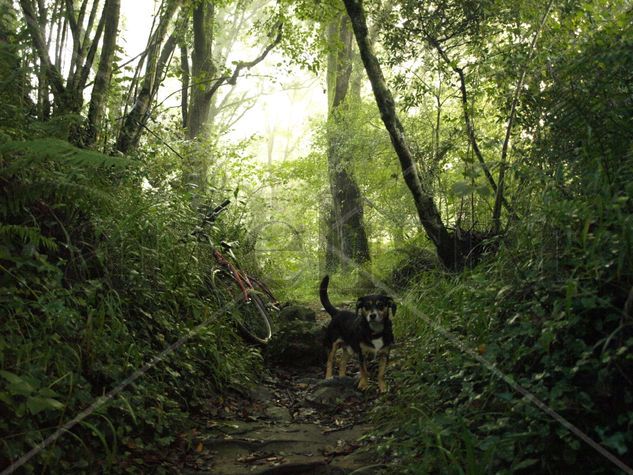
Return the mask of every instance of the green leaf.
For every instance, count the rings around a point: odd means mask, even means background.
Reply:
[[[455,195],[460,196],[465,196],[469,195],[472,191],[472,188],[470,184],[465,181],[458,181],[452,185],[452,191]]]
[[[1,369],[0,374],[3,378],[9,382],[6,389],[12,395],[28,396],[32,394],[35,390],[32,384],[31,384],[19,376],[15,374]]]
[[[512,470],[514,471],[526,468],[538,463],[539,459],[526,459],[512,466]]]
[[[37,396],[33,396],[28,398],[26,404],[28,409],[30,413],[34,415],[46,410],[60,410],[64,408],[64,404],[54,399]]]
[[[19,155],[21,158],[12,162],[5,170],[9,175],[19,172],[23,167],[40,163],[44,160],[48,159],[67,164],[93,169],[106,168],[122,169],[136,165],[133,161],[126,158],[109,156],[93,151],[77,148],[66,141],[50,138],[25,141],[13,141],[0,146],[0,153],[5,154]]]

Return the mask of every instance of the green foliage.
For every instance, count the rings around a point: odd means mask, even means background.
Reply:
[[[184,345],[166,357],[113,400],[106,403],[53,446],[47,448],[27,465],[30,470],[51,470],[56,473],[99,470],[105,472],[138,449],[169,445],[189,414],[209,394],[230,385],[248,385],[260,361],[257,352],[244,348],[224,307],[228,297],[224,284],[213,280],[212,243],[198,240],[191,234],[200,221],[200,214],[190,206],[189,195],[171,191],[167,176],[152,165],[82,150],[55,139],[45,138],[22,142],[9,142],[2,145],[0,253],[0,303],[2,310],[0,341],[0,421],[2,465],[17,458],[169,346],[190,334],[191,329],[204,324]],[[230,240],[236,236],[218,226],[208,234]],[[152,176],[157,187],[142,185]]]
[[[457,277],[430,274],[408,293],[396,320],[397,335],[417,335],[402,351],[404,370],[397,374],[398,395],[395,406],[383,406],[378,415],[386,435],[383,448],[399,458],[408,473],[507,473],[531,466],[531,470],[558,472],[580,464],[593,473],[612,473],[608,463],[493,374],[489,368],[497,368],[630,464],[630,421],[632,417],[633,388],[625,375],[632,371],[630,317],[622,311],[632,281],[633,248],[622,244],[633,237],[629,215],[622,213],[627,204],[617,200],[599,211],[610,228],[595,229],[586,235],[582,224],[595,218],[596,209],[558,196],[548,196],[551,200],[535,213],[534,220],[543,223],[546,229],[531,224],[518,229],[514,241],[496,260]],[[463,351],[464,347],[483,356],[485,365]],[[449,330],[451,338],[435,330],[434,325]]]
[[[396,374],[398,393],[393,404],[381,406],[376,415],[382,426],[382,449],[398,459],[401,470],[410,473],[562,473],[583,466],[583,473],[613,473],[615,467],[495,374],[497,369],[575,425],[630,466],[632,459],[633,385],[628,375],[632,372],[631,290],[633,283],[633,231],[630,178],[633,167],[630,106],[631,31],[629,13],[590,32],[559,60],[556,79],[530,100],[543,107],[538,135],[528,162],[514,167],[522,182],[523,197],[518,202],[530,212],[512,226],[497,256],[456,277],[433,272],[419,276],[417,285],[407,293],[395,324],[398,336],[416,335],[402,350],[401,371]],[[596,68],[610,61],[609,75],[595,75]],[[580,86],[586,93],[575,94]]]

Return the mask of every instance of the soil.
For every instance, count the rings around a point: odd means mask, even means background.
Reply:
[[[350,376],[323,380],[324,365],[303,367],[274,364],[262,378],[260,385],[246,393],[232,392],[209,399],[197,413],[192,430],[178,436],[178,442],[166,453],[154,455],[154,461],[145,456],[144,466],[153,468],[151,473],[208,474],[219,475],[268,474],[383,474],[388,466],[378,458],[370,436],[370,410],[379,398],[376,386],[362,393],[356,388],[358,379],[356,362],[351,361],[348,368]],[[320,314],[316,321],[325,319]]]
[[[199,418],[201,423],[189,436],[189,443],[158,464],[168,473],[227,475],[320,474],[380,473],[385,466],[376,459],[375,453],[371,451],[371,441],[366,436],[371,427],[368,421],[368,413],[377,396],[375,388],[363,393],[356,389],[357,377],[336,378],[326,381],[321,378],[320,368],[309,368],[302,371],[276,368],[264,379],[263,384],[246,395],[237,393],[208,401]]]

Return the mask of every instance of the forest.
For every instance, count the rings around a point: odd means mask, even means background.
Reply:
[[[633,3],[619,0],[0,0],[0,473],[427,474],[633,474]],[[391,296],[394,343],[386,366],[369,358],[369,387],[362,355],[344,357],[339,375],[327,380],[324,328],[330,322],[318,286],[328,274],[333,305],[361,314],[358,297],[377,294]]]

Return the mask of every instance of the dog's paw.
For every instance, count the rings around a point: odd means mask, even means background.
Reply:
[[[361,379],[358,384],[358,388],[359,390],[364,391],[368,389],[369,388],[369,384],[367,380]]]
[[[388,388],[387,387],[386,383],[382,382],[379,382],[379,390],[382,394],[386,393]]]

